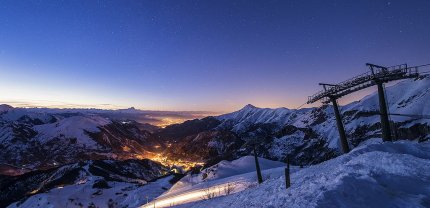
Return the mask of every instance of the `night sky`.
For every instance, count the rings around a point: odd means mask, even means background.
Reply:
[[[285,107],[294,108],[305,102],[308,96],[319,90],[318,82],[338,82],[366,71],[365,63],[370,62],[387,66],[404,63],[415,65],[430,63],[430,0],[382,1],[375,0],[363,1],[266,1],[172,1],[96,1],[90,0],[74,1],[4,1],[0,0],[0,102],[21,106],[124,108],[132,106],[143,109],[166,110],[195,110],[228,111],[237,109],[248,103],[261,107]]]

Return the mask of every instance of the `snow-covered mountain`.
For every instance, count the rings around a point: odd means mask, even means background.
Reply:
[[[430,196],[430,179],[427,173],[430,171],[430,142],[424,142],[420,143],[407,141],[390,142],[380,144],[373,139],[373,144],[369,143],[361,145],[349,153],[317,165],[299,169],[291,172],[291,187],[286,190],[283,169],[271,169],[263,172],[263,177],[268,178],[261,185],[252,186],[241,192],[230,194],[217,194],[210,199],[200,200],[196,203],[186,204],[177,207],[190,207],[194,208],[207,207],[286,207],[406,207],[428,207]],[[232,177],[230,181],[226,181],[234,184],[237,178]]]
[[[332,107],[328,105],[316,108],[291,109],[283,108],[272,109],[266,108],[258,108],[252,105],[248,105],[238,111],[193,122],[208,128],[200,128],[199,132],[190,131],[179,138],[175,138],[171,150],[167,149],[168,155],[180,157],[178,152],[189,157],[196,158],[211,163],[215,157],[217,162],[224,159],[233,159],[250,153],[252,144],[257,143],[258,154],[263,157],[284,161],[289,154],[294,164],[315,164],[339,155],[339,138]],[[430,139],[430,107],[429,103],[430,97],[430,77],[421,77],[417,79],[406,80],[386,88],[386,92],[394,138],[423,141]],[[349,143],[352,148],[369,138],[381,138],[378,97],[375,92],[356,102],[341,106],[341,111]],[[184,124],[177,124],[175,127],[179,133],[183,128]],[[192,130],[192,123],[187,123],[187,128]],[[198,147],[194,148],[195,143]]]
[[[155,140],[153,140],[149,131],[139,123],[128,120],[124,121],[116,120],[96,114],[59,112],[53,113],[30,109],[20,108],[14,108],[3,105],[0,115],[0,155],[0,166],[34,169],[53,167],[59,165],[93,159],[126,159],[130,158],[143,157],[156,146],[161,144]]]
[[[249,104],[240,110],[232,113],[221,115],[216,118],[224,122],[218,127],[229,127],[233,131],[239,133],[245,131],[254,124],[262,124],[266,123],[271,124],[275,124],[281,126],[287,123],[291,115],[295,111],[285,108],[278,108],[274,109],[266,108],[258,108],[250,104]]]
[[[258,185],[253,157],[246,156],[233,161],[223,161],[196,174],[190,173],[177,182],[172,188],[142,208],[159,207],[195,207],[265,207],[269,208],[276,207],[392,207],[428,207],[428,200],[430,196],[430,179],[427,174],[430,169],[430,142],[402,141],[383,143],[381,139],[372,139],[363,143],[349,153],[322,163],[305,167],[291,166],[290,170],[291,186],[287,189],[285,183],[285,163],[259,158],[262,169],[263,183]]]
[[[248,105],[239,111],[214,117],[209,117],[187,121],[181,124],[175,124],[162,129],[149,127],[132,120],[118,120],[108,116],[105,111],[90,110],[84,111],[74,110],[13,108],[6,105],[0,105],[0,149],[0,170],[10,173],[13,166],[20,168],[42,168],[91,159],[112,159],[142,158],[154,151],[163,152],[168,158],[206,162],[209,166],[225,159],[235,159],[249,154],[256,142],[259,156],[284,161],[289,154],[294,164],[315,164],[339,155],[338,133],[331,105],[314,108],[292,109],[283,108],[271,109]],[[393,137],[423,141],[429,139],[430,113],[428,102],[430,98],[430,77],[423,77],[413,80],[406,80],[386,89],[389,109],[392,121]],[[381,134],[379,119],[377,94],[372,94],[360,100],[341,107],[342,114],[349,143],[353,147],[370,138],[379,138]],[[120,111],[119,115],[131,114],[139,110],[133,109]]]
[[[13,108],[12,106],[4,104],[0,104],[0,113],[7,111]]]
[[[65,207],[69,206],[74,207],[85,206],[108,207],[109,203],[117,207],[134,207],[147,201],[146,197],[153,199],[162,193],[173,185],[169,182],[175,177],[173,175],[154,181],[156,179],[167,174],[169,169],[158,163],[147,160],[127,160],[123,161],[107,160],[101,160],[97,161],[87,161],[66,165],[59,167],[46,170],[33,171],[19,176],[0,176],[0,185],[2,189],[0,196],[0,207],[4,207],[15,201],[10,207]]]
[[[256,107],[249,104],[239,111],[218,116],[192,120],[162,128],[157,128],[128,119],[119,119],[90,111],[64,111],[60,110],[15,108],[5,105],[0,105],[0,170],[10,175],[21,174],[36,169],[40,169],[20,176],[38,175],[34,180],[38,184],[52,176],[52,167],[59,169],[70,167],[74,175],[85,176],[85,163],[79,161],[94,160],[142,158],[152,155],[156,152],[173,161],[183,161],[204,162],[207,169],[199,174],[185,177],[188,182],[222,181],[229,177],[217,178],[223,169],[234,163],[225,162],[218,164],[221,160],[234,160],[250,154],[256,148],[258,156],[272,160],[283,161],[289,156],[293,165],[304,165],[317,164],[339,156],[338,133],[332,109],[329,105],[316,108],[293,109],[281,108],[273,109]],[[424,142],[430,139],[429,101],[430,97],[430,77],[422,77],[418,79],[403,81],[386,89],[394,138]],[[360,100],[341,107],[342,115],[350,147],[357,147],[371,138],[381,138],[377,94],[372,94]],[[98,192],[91,187],[83,188],[74,180],[63,188],[49,186],[42,190],[52,190],[48,193],[41,193],[33,196],[25,202],[26,206],[39,202],[45,206],[59,196],[69,196],[74,201],[78,195],[76,191],[83,190],[89,197],[91,191]],[[19,176],[11,181],[10,177],[1,176],[0,183],[8,183],[11,187],[26,179]],[[106,201],[91,201],[91,197],[83,199],[84,203],[95,203],[105,207]],[[112,198],[112,203],[132,203],[126,198]],[[103,191],[110,197],[114,197],[116,190],[111,189]],[[159,185],[153,185],[157,191],[152,196],[156,197],[162,193]],[[136,191],[144,191],[135,187],[125,194],[137,195]],[[136,109],[129,109],[120,114],[132,114]],[[25,190],[17,194],[26,194],[30,190],[22,189],[22,183],[19,190]],[[241,166],[237,170],[247,170],[251,167]],[[126,189],[127,184],[116,186]],[[141,205],[142,198],[136,199]],[[276,170],[271,177],[277,176]]]

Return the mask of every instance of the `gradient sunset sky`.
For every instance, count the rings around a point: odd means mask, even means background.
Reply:
[[[336,83],[367,70],[364,64],[368,62],[387,66],[404,63],[415,65],[430,63],[430,0],[381,1],[377,0],[301,1],[230,1],[190,1],[186,0],[170,1],[101,1],[90,0],[50,1],[30,1],[0,0],[0,102],[19,106],[125,108],[133,106],[140,109],[175,110],[231,111],[250,103],[260,107],[285,107],[294,108],[305,102],[307,97],[320,89],[319,82]],[[353,100],[347,97],[343,100]]]

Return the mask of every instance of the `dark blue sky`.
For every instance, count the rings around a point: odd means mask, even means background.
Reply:
[[[126,107],[133,106],[144,109],[229,111],[250,103],[263,107],[296,107],[306,101],[307,96],[320,89],[317,82],[337,82],[368,70],[363,64],[370,62],[383,65],[408,64],[425,64],[430,62],[430,1],[422,0],[400,1],[178,1],[18,1],[0,1],[0,101],[17,105],[104,107]]]

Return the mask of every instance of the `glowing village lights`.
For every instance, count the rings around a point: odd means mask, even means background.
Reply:
[[[203,162],[187,161],[179,159],[177,160],[168,158],[160,153],[156,153],[158,154],[137,155],[136,158],[143,159],[145,158],[148,159],[158,162],[163,165],[172,168],[173,171],[177,172],[179,168],[183,170],[183,171],[187,171],[196,166],[201,166],[205,164]]]

